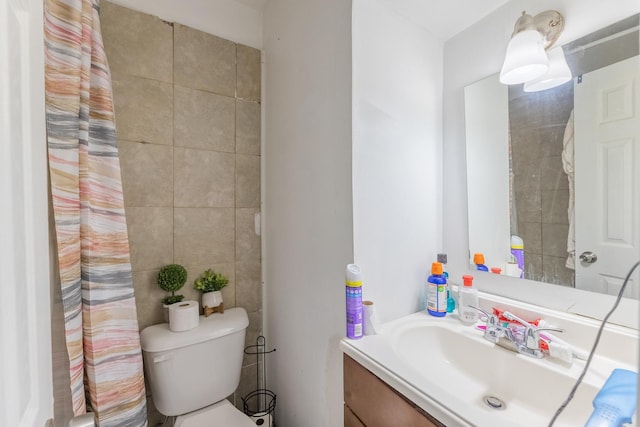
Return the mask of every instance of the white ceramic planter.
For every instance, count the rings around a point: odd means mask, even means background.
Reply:
[[[202,293],[202,308],[206,307],[213,308],[219,306],[223,301],[223,299],[221,291],[211,291],[213,292]]]

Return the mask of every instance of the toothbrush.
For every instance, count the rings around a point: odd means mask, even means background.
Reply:
[[[575,357],[582,360],[587,360],[587,354],[582,351],[577,349],[565,341],[550,333],[546,332],[541,332],[540,337],[546,340],[551,342],[555,342],[560,346],[564,347],[570,351],[573,355]],[[507,311],[504,311],[503,314],[506,318],[520,322],[524,325],[532,326],[530,324],[517,316]],[[543,327],[548,328],[552,326],[548,323],[541,319],[538,323],[538,327]]]
[[[539,335],[546,340],[549,341],[555,342],[561,345],[569,348],[573,354],[573,356],[579,359],[583,360],[587,360],[588,357],[588,353],[573,346],[564,340],[550,333],[543,332]],[[544,320],[540,320],[540,326],[549,327],[553,327],[550,323]]]
[[[508,311],[503,311],[502,315],[506,318],[510,320],[519,322],[520,323],[524,326],[530,327],[534,329],[536,329],[536,327],[528,322],[517,316]]]

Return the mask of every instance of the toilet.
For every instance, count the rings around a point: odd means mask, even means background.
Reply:
[[[246,311],[242,308],[232,308],[224,311],[224,315],[216,312],[208,317],[201,316],[197,327],[184,332],[172,332],[167,323],[150,326],[141,331],[140,335],[147,378],[151,388],[154,404],[160,413],[166,416],[177,416],[174,427],[251,427],[256,425],[249,417],[234,407],[226,398],[235,391],[239,383],[242,364],[245,332],[249,322]]]

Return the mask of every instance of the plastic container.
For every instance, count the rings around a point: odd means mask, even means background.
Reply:
[[[610,376],[602,388],[593,400],[594,411],[584,427],[598,427],[621,426],[632,421],[632,417],[635,412],[637,404],[638,388],[637,384],[638,378],[638,374],[632,371],[621,369],[615,369]]]
[[[447,288],[446,289],[447,305],[446,309],[447,313],[452,313],[455,309],[456,304],[451,292],[451,286],[449,280],[449,276],[447,268],[447,254],[439,253],[436,260],[442,264],[443,271],[443,275],[447,283],[446,284]]]
[[[360,339],[363,335],[363,328],[364,318],[362,300],[362,277],[360,269],[356,264],[349,264],[346,268],[346,334],[349,339]]]
[[[467,275],[463,275],[463,286],[459,287],[459,294],[458,307],[459,319],[466,324],[475,324],[478,319],[478,311],[470,307],[471,306],[478,307],[478,293],[477,289],[473,287],[473,276]]]
[[[440,317],[444,317],[446,314],[447,305],[446,280],[442,273],[443,273],[442,264],[439,262],[433,262],[431,269],[431,275],[428,276],[426,282],[426,293],[427,299],[426,304],[427,308],[427,312],[433,316]]]
[[[481,253],[475,253],[474,256],[473,261],[476,266],[476,269],[480,271],[484,271],[488,272],[489,271],[488,267],[483,263],[485,262],[484,255]]]
[[[511,248],[511,253],[515,258],[517,262],[518,267],[521,271],[520,274],[521,279],[523,277],[524,267],[524,245],[523,240],[519,236],[513,235],[511,238],[510,246]]]

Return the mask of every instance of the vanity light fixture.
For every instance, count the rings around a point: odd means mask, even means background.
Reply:
[[[561,46],[553,47],[547,52],[549,60],[549,70],[543,75],[535,79],[524,83],[524,92],[532,92],[544,90],[558,86],[567,82],[572,79],[571,71],[566,61],[563,50]]]
[[[572,78],[561,47],[547,51],[557,40],[564,28],[564,20],[560,12],[548,10],[532,16],[523,12],[522,16],[516,22],[512,36],[508,45],[504,63],[500,75],[500,82],[508,85],[525,83],[525,91],[534,91],[547,89],[566,82]]]

